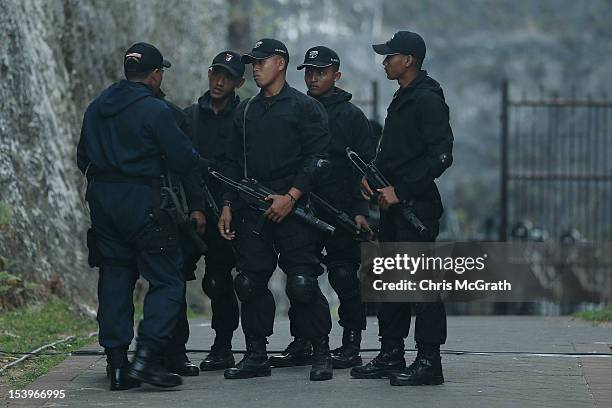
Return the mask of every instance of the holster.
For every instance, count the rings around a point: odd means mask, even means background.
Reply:
[[[102,259],[102,255],[97,244],[96,236],[93,228],[88,228],[87,233],[86,243],[88,250],[88,262],[89,266],[93,268],[101,266]]]

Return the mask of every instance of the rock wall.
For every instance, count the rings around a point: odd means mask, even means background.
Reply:
[[[75,153],[83,111],[89,101],[106,86],[122,77],[123,51],[134,42],[147,41],[158,46],[166,58],[173,62],[173,67],[166,73],[163,87],[169,99],[183,106],[193,101],[206,85],[204,81],[208,64],[217,50],[226,44],[227,10],[225,0],[137,0],[91,1],[0,0],[0,255],[8,260],[9,270],[27,280],[43,283],[60,282],[66,293],[87,301],[95,299],[96,274],[86,265],[85,232],[89,222],[81,194],[83,180],[75,164]]]

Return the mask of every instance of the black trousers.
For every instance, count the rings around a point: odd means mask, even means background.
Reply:
[[[443,302],[388,303],[381,303],[378,310],[379,336],[384,340],[395,341],[406,338],[409,333],[411,317],[414,313],[416,318],[415,327],[415,340],[417,344],[428,344],[439,345],[445,343],[447,334],[446,314]],[[428,238],[422,238],[410,223],[402,216],[399,207],[394,206],[387,210],[381,210],[379,241],[384,242],[420,242],[435,241],[439,231],[439,220],[421,220],[429,231]]]
[[[252,232],[257,229],[261,214],[246,205],[234,215],[237,237],[237,268],[240,272],[233,281],[241,304],[241,324],[246,337],[260,338],[270,336],[273,332],[275,309],[274,297],[268,287],[268,283],[274,271],[278,265],[287,276],[286,292],[290,301],[289,318],[294,323],[292,329],[295,336],[310,339],[317,338],[328,335],[331,329],[331,320],[328,302],[318,286],[317,277],[322,273],[317,250],[318,233],[312,228],[289,216],[280,223],[266,221],[258,236]]]
[[[235,266],[235,256],[230,242],[222,238],[219,234],[214,216],[207,211],[206,215],[207,223],[203,238],[208,247],[208,252],[204,255],[205,263],[204,275],[202,281],[202,288],[211,301],[212,316],[211,327],[216,333],[214,347],[231,348],[232,333],[237,329],[239,321],[239,311],[237,299],[233,287],[232,270]],[[167,348],[167,354],[184,353],[186,344],[189,338],[189,327],[187,317],[187,306],[183,296],[183,303],[180,310],[174,332]],[[195,279],[195,271],[201,255],[190,241],[183,239],[181,245],[183,252],[183,264],[182,271],[187,281]]]
[[[365,330],[366,324],[365,305],[361,302],[360,293],[360,285],[358,275],[358,271],[360,263],[360,251],[359,242],[354,239],[352,235],[341,229],[337,229],[333,235],[326,235],[321,237],[319,253],[324,247],[326,252],[323,262],[327,269],[330,284],[338,296],[339,302],[338,316],[340,326],[346,329]]]

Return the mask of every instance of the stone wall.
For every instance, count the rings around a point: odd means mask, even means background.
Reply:
[[[227,7],[224,0],[151,0],[125,1],[0,0],[0,255],[8,260],[8,270],[26,280],[47,284],[59,282],[67,293],[93,304],[97,275],[86,265],[85,232],[89,222],[81,194],[83,179],[75,166],[75,153],[83,112],[88,102],[104,88],[122,77],[123,51],[134,42],[144,41],[156,44],[174,66],[166,73],[163,87],[169,99],[183,106],[193,101],[206,85],[203,81],[209,62],[219,48],[226,45]]]

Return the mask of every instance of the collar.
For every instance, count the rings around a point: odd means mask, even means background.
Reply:
[[[291,87],[290,86],[286,80],[283,86],[283,87],[279,93],[273,96],[269,97],[267,97],[263,96],[263,92],[261,89],[260,92],[254,97],[253,98],[253,103],[263,101],[267,101],[271,102],[288,98],[289,96],[289,91]]]
[[[411,81],[409,85],[403,88],[400,87],[395,93],[393,99],[395,99],[400,96],[410,92],[417,87],[417,85],[423,81],[427,76],[428,74],[426,70],[421,70],[417,76]]]

